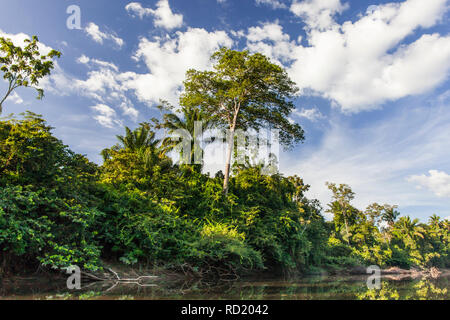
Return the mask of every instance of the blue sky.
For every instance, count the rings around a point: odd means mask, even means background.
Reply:
[[[277,63],[283,65],[301,90],[292,119],[302,125],[306,132],[306,141],[290,152],[282,153],[280,165],[282,173],[302,176],[311,187],[310,196],[321,200],[324,205],[331,198],[324,182],[349,183],[356,193],[355,204],[362,209],[372,202],[399,204],[401,212],[424,220],[434,212],[445,218],[450,216],[450,86],[448,79],[450,69],[449,0],[366,1],[324,0],[156,0],[135,2],[102,0],[62,1],[2,0],[0,15],[0,36],[8,37],[19,43],[27,36],[38,35],[44,50],[57,49],[63,52],[52,75],[41,83],[46,92],[44,100],[38,102],[32,89],[20,90],[4,105],[4,114],[18,113],[28,109],[43,115],[55,129],[55,134],[75,151],[86,155],[93,161],[100,163],[99,151],[114,144],[116,134],[121,134],[124,126],[136,127],[138,123],[160,115],[155,107],[160,98],[176,103],[187,68],[206,69],[211,68],[209,55],[221,46],[264,53]],[[67,29],[67,8],[71,5],[79,6],[81,14],[80,29]],[[5,83],[0,81],[0,92],[4,91]]]

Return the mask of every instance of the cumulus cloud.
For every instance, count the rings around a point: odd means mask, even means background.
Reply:
[[[81,55],[77,60],[78,63],[84,64],[90,66],[98,66],[111,69],[117,72],[119,71],[119,69],[115,64],[97,59],[93,59],[86,56],[87,55]]]
[[[248,31],[246,35],[247,43],[247,48],[252,52],[259,52],[269,57],[270,59],[279,64],[292,62],[292,53],[296,46],[295,41],[291,41],[290,36],[283,32],[282,26],[277,21],[272,23],[263,23],[262,25],[248,28]]]
[[[232,47],[233,42],[226,32],[222,31],[209,32],[203,29],[189,28],[184,32],[178,31],[171,36],[157,37],[150,39],[143,37],[133,58],[137,61],[143,61],[148,69],[148,73],[120,72],[118,67],[111,63],[97,59],[93,59],[83,55],[76,59],[78,63],[86,65],[89,69],[86,79],[78,79],[68,76],[57,64],[51,76],[45,80],[46,88],[56,94],[78,94],[93,99],[101,104],[118,106],[124,114],[136,120],[139,112],[134,108],[128,97],[130,93],[134,93],[138,100],[145,103],[149,106],[153,106],[163,99],[175,104],[182,89],[182,83],[185,78],[186,71],[191,68],[206,70],[213,68],[210,58],[211,54],[222,46]]]
[[[342,4],[340,0],[305,0],[300,2],[296,0],[291,4],[290,11],[297,16],[301,17],[309,28],[326,29],[335,24],[333,16],[346,10],[350,6],[347,4]]]
[[[45,80],[46,88],[56,94],[78,94],[93,99],[99,103],[112,106],[118,106],[124,114],[130,116],[133,120],[137,120],[138,112],[133,106],[129,98],[130,94],[134,94],[138,100],[152,107],[162,99],[176,104],[182,88],[182,83],[185,78],[186,71],[191,68],[202,70],[211,69],[212,65],[210,55],[222,46],[232,47],[233,41],[226,32],[222,31],[209,32],[203,29],[189,28],[184,32],[178,31],[171,36],[148,38],[141,38],[136,52],[133,57],[136,61],[143,61],[148,69],[148,73],[121,72],[115,64],[97,59],[90,58],[85,55],[78,57],[77,62],[88,67],[87,76],[83,79],[77,79],[67,75],[57,64],[51,76]]]
[[[87,79],[74,79],[72,82],[72,87],[85,96],[90,97],[102,103],[108,103],[116,105],[122,110],[123,114],[129,116],[132,120],[136,121],[139,113],[134,107],[127,95],[128,88],[123,85],[123,81],[127,78],[126,74],[120,73],[118,67],[112,63],[96,59],[89,59],[88,63],[93,69],[87,73]]]
[[[86,97],[92,99],[101,105],[113,105],[121,109],[123,115],[129,116],[134,121],[136,121],[139,113],[134,107],[127,95],[128,88],[123,85],[124,79],[127,79],[126,73],[121,73],[119,69],[115,64],[97,59],[93,59],[83,55],[77,59],[77,62],[88,67],[88,71],[85,79],[76,78],[66,73],[56,62],[55,68],[50,76],[45,78],[41,83],[43,88],[47,91],[57,95],[70,95],[74,94]],[[108,123],[103,120],[100,124]]]
[[[131,2],[125,6],[126,11],[130,13],[132,16],[136,17],[136,16],[142,19],[146,16],[152,15],[154,11],[152,9],[148,8],[144,8],[141,3],[137,2]]]
[[[352,127],[343,119],[344,115],[334,115],[330,120],[330,127],[326,129],[319,144],[301,146],[301,152],[294,154],[281,154],[280,170],[287,175],[297,174],[303,177],[306,183],[312,185],[308,196],[319,199],[324,204],[329,203],[331,195],[324,182],[348,183],[356,193],[355,205],[362,209],[372,202],[397,204],[403,207],[421,206],[421,214],[432,214],[435,209],[425,209],[439,207],[448,209],[448,200],[431,197],[425,192],[416,189],[406,178],[423,171],[439,166],[448,172],[450,166],[443,167],[443,159],[447,159],[450,148],[450,133],[448,105],[438,106],[415,106],[409,105],[403,107],[402,111],[385,119],[374,121],[362,127]],[[445,195],[444,186],[445,177],[440,173],[440,182],[435,184],[441,186],[440,192]],[[430,181],[421,176],[420,181]]]
[[[338,1],[310,1],[293,3],[291,10],[306,18],[306,22],[310,28],[307,33],[307,46],[298,45],[293,48],[290,55],[295,61],[289,68],[289,73],[293,79],[305,93],[319,94],[331,100],[345,112],[356,112],[375,108],[389,100],[394,100],[410,95],[417,95],[434,88],[447,79],[450,68],[450,36],[442,36],[438,34],[425,34],[410,44],[398,45],[418,28],[426,28],[436,25],[447,10],[446,0],[410,0],[400,3],[391,3],[369,7],[364,15],[354,22],[348,21],[339,26],[332,18],[333,14],[342,11],[345,6]]]
[[[6,100],[6,101],[10,101],[15,104],[21,104],[25,101],[15,92],[13,92]]]
[[[85,29],[84,29],[88,36],[89,36],[96,42],[100,44],[103,44],[104,40],[110,40],[114,42],[117,46],[121,48],[124,44],[124,40],[120,38],[115,35],[116,34],[106,32],[102,32],[99,27],[99,26],[92,22],[87,25]]]
[[[278,22],[273,23],[265,23],[261,26],[255,27],[250,27],[248,30],[247,40],[251,42],[256,42],[266,40],[270,40],[275,42],[288,41],[290,37],[287,34],[283,33],[282,27],[280,26]]]
[[[112,128],[116,126],[117,125],[122,125],[121,121],[118,120],[117,117],[115,110],[108,106],[104,104],[98,104],[90,107],[91,109],[97,113],[97,115],[93,117],[99,124],[103,126],[108,128]]]
[[[11,34],[5,32],[0,29],[0,37],[11,40],[15,46],[19,46],[23,48],[26,44],[23,40],[31,40],[30,36],[24,33]],[[48,46],[41,42],[39,42],[38,47],[40,52],[45,55],[49,53],[52,49],[50,46]]]
[[[425,34],[409,43],[402,44],[406,37],[410,36],[419,28],[425,29],[438,24],[447,9],[446,0],[431,0],[426,3],[420,0],[408,0],[402,3],[390,3],[371,7],[355,21],[349,21],[339,24],[333,18],[349,6],[339,0],[310,0],[300,2],[295,0],[290,8],[292,12],[302,18],[307,25],[305,38],[292,39],[285,33],[278,21],[248,28],[247,32],[243,34],[247,40],[247,47],[250,51],[263,53],[277,63],[286,66],[291,77],[297,83],[303,95],[319,95],[331,101],[333,105],[348,113],[354,113],[380,107],[384,102],[397,100],[406,96],[422,94],[435,88],[444,82],[448,77],[450,69],[450,36],[442,36],[438,34]]]
[[[162,99],[175,103],[180,92],[186,71],[191,68],[202,70],[210,69],[212,67],[210,57],[212,53],[222,46],[232,46],[233,42],[226,32],[222,31],[209,32],[203,29],[190,28],[185,32],[177,32],[172,36],[151,39],[142,38],[137,51],[135,55],[135,59],[144,61],[150,73],[142,74],[138,74],[130,72],[123,74],[124,80],[124,85],[128,88],[134,90],[138,99],[150,105],[157,103]]]
[[[11,40],[15,46],[19,46],[23,48],[26,44],[23,40],[31,40],[30,36],[24,33],[11,34],[5,32],[0,29],[0,37]],[[21,104],[25,102],[18,93],[14,91],[5,101],[10,102],[16,104]],[[38,43],[39,52],[44,55],[48,54],[52,49],[51,47],[41,42]],[[40,80],[40,87],[42,86],[42,82],[46,80]]]
[[[443,171],[433,170],[429,170],[429,175],[412,175],[406,180],[413,183],[417,183],[421,187],[427,188],[433,192],[436,196],[441,197],[450,197],[450,175]]]
[[[256,4],[259,5],[267,5],[273,8],[274,9],[283,9],[287,8],[287,5],[282,2],[283,1],[273,0],[255,0]]]
[[[302,2],[294,1],[289,9],[304,20],[308,27],[305,38],[292,39],[283,29],[279,22],[263,23],[249,28],[245,31],[215,31],[209,32],[204,29],[190,28],[183,32],[179,31],[163,37],[141,38],[134,58],[144,62],[148,69],[148,73],[122,72],[112,63],[81,56],[77,61],[89,68],[86,79],[69,79],[56,69],[52,77],[62,81],[55,86],[68,86],[70,90],[78,92],[95,99],[100,103],[118,105],[129,115],[135,117],[137,114],[126,97],[128,91],[134,92],[140,101],[152,105],[163,99],[176,103],[186,71],[190,68],[207,69],[211,67],[210,55],[221,46],[232,47],[233,41],[230,36],[246,39],[246,46],[250,51],[263,53],[279,64],[286,66],[290,75],[300,88],[303,94],[321,95],[346,112],[357,112],[378,107],[386,101],[423,93],[435,88],[447,79],[450,68],[450,37],[437,34],[424,34],[419,38],[398,46],[417,29],[431,27],[438,23],[447,9],[446,0],[428,0],[425,6],[422,0],[410,0],[400,3],[390,3],[371,7],[355,21],[349,21],[339,24],[333,18],[348,6],[339,0],[328,0],[322,1],[308,0]],[[138,2],[131,2],[126,7],[128,12],[141,18],[152,14],[163,27],[170,29],[182,24],[182,16],[172,13],[168,1],[160,0],[156,9],[145,8]],[[85,30],[99,44],[108,39],[120,46],[124,44],[116,36],[101,31],[97,25],[90,23]],[[313,119],[316,114],[312,109],[299,111],[302,117]],[[27,35],[12,35],[19,40]]]
[[[144,8],[141,3],[137,2],[132,2],[128,4],[125,8],[131,15],[136,16],[142,19],[146,16],[152,16],[155,18],[154,25],[160,27],[170,30],[181,27],[183,23],[183,15],[179,14],[175,14],[170,7],[168,0],[160,0],[156,5],[156,9]]]
[[[313,108],[307,109],[303,108],[299,111],[300,110],[294,110],[293,115],[301,118],[305,118],[313,122],[315,122],[321,119],[323,119],[326,117],[318,110],[319,109],[315,107]]]

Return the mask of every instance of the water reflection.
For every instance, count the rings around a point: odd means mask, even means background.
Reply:
[[[199,281],[177,282],[157,282],[157,286],[141,286],[134,284],[116,284],[112,282],[100,282],[84,285],[82,291],[68,291],[65,287],[65,282],[59,283],[52,282],[51,286],[47,286],[45,282],[34,282],[29,279],[24,283],[17,281],[11,283],[5,282],[0,285],[0,299],[195,299],[237,299],[254,300],[265,299],[288,300],[332,299],[385,300],[417,300],[421,299],[432,300],[449,300],[449,277],[445,276],[437,279],[427,278],[414,279],[410,278],[396,279],[384,278],[381,283],[381,290],[369,290],[366,285],[366,277],[361,277],[312,277],[286,280],[274,279],[211,283],[207,283]]]

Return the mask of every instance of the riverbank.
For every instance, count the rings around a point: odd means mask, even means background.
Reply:
[[[170,282],[174,283],[178,282],[195,281],[209,282],[226,281],[233,281],[253,279],[267,279],[275,277],[286,279],[312,277],[310,276],[335,277],[352,277],[359,278],[374,273],[368,272],[366,267],[359,266],[344,268],[339,270],[320,268],[314,270],[314,272],[300,273],[287,273],[268,271],[253,272],[241,275],[235,275],[223,278],[217,277],[201,277],[201,273],[193,272],[192,268],[187,268],[179,267],[175,270],[165,267],[154,267],[150,268],[141,265],[134,267],[127,266],[123,264],[113,263],[104,264],[103,270],[95,272],[91,272],[81,271],[81,276],[83,283],[102,282],[129,282],[143,284],[166,282]],[[433,278],[446,277],[450,276],[450,269],[446,268],[439,269],[434,267],[425,269],[414,268],[408,269],[404,269],[397,267],[390,267],[381,270],[381,277],[388,279],[399,280],[407,278],[417,279],[418,278]],[[54,281],[58,282],[65,281],[69,275],[63,272],[56,272],[43,269],[39,269],[34,272],[28,272],[17,275],[9,274],[0,279],[0,283],[7,283],[11,284],[32,279],[41,279],[43,284]]]
[[[176,275],[170,276],[166,274],[147,282],[138,283],[129,281],[118,282],[114,280],[102,281],[83,281],[81,290],[69,290],[66,286],[66,277],[61,274],[59,276],[37,275],[30,277],[23,277],[9,278],[0,285],[0,300],[135,300],[186,300],[204,300],[213,299],[238,300],[243,299],[248,300],[273,299],[277,300],[344,299],[354,299],[359,300],[366,299],[415,300],[419,299],[440,300],[448,300],[450,274],[448,270],[442,270],[437,278],[433,278],[421,273],[423,277],[412,277],[396,278],[392,270],[382,275],[381,284],[381,290],[372,290],[367,287],[367,274],[353,275],[323,275],[292,277],[288,278],[271,276],[268,274],[249,277],[234,281],[225,281],[207,282],[200,279],[187,278],[182,275]],[[119,277],[136,276],[142,274],[137,270],[119,275]],[[404,270],[395,270],[397,275],[405,275]],[[417,273],[406,270],[410,274]]]

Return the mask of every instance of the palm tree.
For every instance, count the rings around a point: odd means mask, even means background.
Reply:
[[[134,152],[138,152],[148,157],[150,153],[155,155],[159,150],[158,145],[161,140],[155,139],[156,133],[151,130],[151,125],[145,122],[140,124],[140,127],[132,131],[129,127],[125,127],[125,136],[119,135],[116,136],[119,142],[120,143],[109,149],[105,149],[100,152],[104,160],[105,161],[110,158],[113,151],[118,151],[122,149],[128,150]]]
[[[433,228],[437,230],[440,229],[442,222],[440,217],[435,214],[434,214],[430,217],[429,222],[430,226],[435,227]]]
[[[401,213],[396,210],[398,206],[394,205],[395,206],[385,205],[383,207],[383,211],[381,215],[381,220],[386,222],[391,229],[395,223],[395,221],[400,214]]]
[[[409,216],[405,217],[401,217],[396,224],[396,228],[399,236],[410,241],[408,241],[411,246],[417,242],[418,238],[423,239],[426,231],[419,223],[419,219],[412,220]]]
[[[190,107],[189,108],[183,107],[182,110],[182,115],[180,116],[173,112],[164,114],[162,123],[158,125],[158,128],[164,128],[168,134],[173,134],[180,130],[181,130],[190,135],[191,141],[191,148],[190,155],[188,155],[189,163],[195,163],[195,150],[201,149],[200,140],[196,136],[196,122],[202,122],[202,130],[207,130],[211,128],[214,122],[212,118],[208,116],[198,108]],[[172,151],[177,146],[179,142],[174,140],[170,137],[165,137],[162,142],[163,154]],[[172,110],[174,108],[170,106],[166,106],[166,109]],[[188,156],[182,154],[179,156]]]
[[[148,123],[141,123],[140,127],[131,132],[131,128],[125,127],[126,132],[125,136],[119,135],[116,136],[120,143],[122,144],[123,148],[128,149],[132,151],[137,151],[141,149],[150,148],[156,148],[160,140],[155,139],[156,133],[152,131]]]

